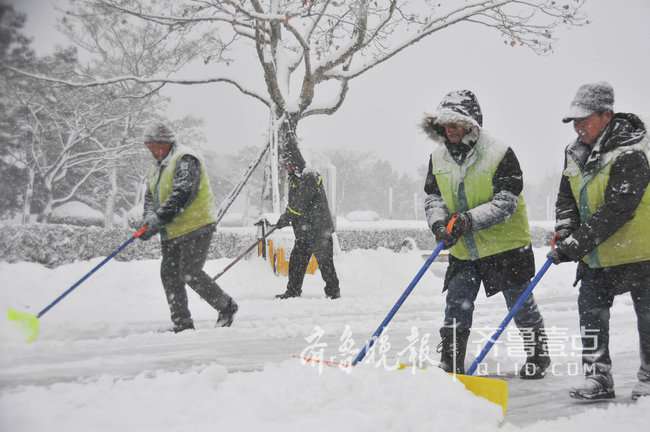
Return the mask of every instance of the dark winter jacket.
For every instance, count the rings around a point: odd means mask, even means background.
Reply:
[[[334,230],[334,226],[323,183],[323,177],[313,169],[307,168],[300,174],[290,174],[288,178],[289,182],[288,203],[285,214],[290,221],[297,239],[313,239],[330,236]]]
[[[481,133],[482,115],[478,102],[472,92],[462,91],[447,95],[434,114],[426,116],[422,126],[426,134],[436,142],[445,146],[456,163],[462,164],[473,149]],[[454,277],[467,266],[476,266],[479,272],[488,296],[509,288],[519,287],[527,282],[534,275],[535,267],[532,246],[528,246],[511,250],[472,261],[461,260],[451,256],[443,290],[447,289],[449,280]],[[523,188],[523,176],[517,157],[512,149],[508,148],[492,179],[492,184],[494,196],[490,202],[484,203],[480,207],[488,206],[490,211],[468,211],[472,221],[473,230],[484,229],[503,222],[512,216],[516,210],[519,196]],[[435,176],[432,172],[432,164],[430,159],[424,188],[425,194],[425,209],[430,227],[434,230],[441,224],[445,224],[450,215],[439,188]],[[460,144],[454,145],[447,142],[444,133],[443,125],[448,122],[464,123],[470,131]]]
[[[650,167],[646,155],[641,151],[634,150],[621,154],[612,163],[603,205],[599,208],[582,224],[579,209],[572,192],[568,176],[562,176],[556,204],[556,230],[563,239],[570,235],[576,240],[571,243],[573,255],[581,257],[586,255],[618,230],[633,217],[650,181]],[[633,114],[617,113],[603,132],[594,149],[576,140],[566,148],[564,165],[566,169],[568,157],[576,161],[585,174],[593,173],[600,169],[602,160],[608,152],[621,147],[637,144],[646,136],[646,128],[642,121]],[[650,262],[628,264],[635,267],[643,275],[650,275]],[[586,265],[581,262],[578,271],[579,280]]]
[[[151,212],[155,212],[163,225],[169,223],[194,200],[198,192],[200,184],[201,169],[199,160],[191,155],[184,155],[178,162],[174,173],[172,191],[168,199],[155,209],[155,201],[151,193],[148,189],[145,194],[144,207],[144,212],[145,216]],[[207,230],[214,230],[214,225],[210,225]],[[164,227],[162,233],[162,239],[165,240]],[[158,162],[159,165],[165,162],[165,160]]]

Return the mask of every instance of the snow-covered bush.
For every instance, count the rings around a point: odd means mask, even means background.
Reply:
[[[43,224],[32,224],[28,225],[0,225],[0,261],[15,262],[23,261],[40,263],[49,267],[53,267],[72,262],[107,256],[132,235],[133,231],[121,228],[105,229],[98,227],[83,227],[67,225]],[[236,257],[255,241],[255,235],[237,232],[218,231],[213,238],[209,252],[209,258]],[[115,259],[126,261],[148,259],[158,259],[160,255],[160,243],[157,237],[145,242],[137,240],[117,255]]]
[[[380,216],[375,211],[367,210],[359,210],[353,211],[348,213],[345,217],[348,221],[357,222],[365,222],[376,221],[380,220]]]
[[[99,211],[92,208],[86,204],[78,201],[69,201],[53,209],[50,219],[50,223],[57,224],[65,224],[83,226],[102,226],[104,223],[104,215]]]

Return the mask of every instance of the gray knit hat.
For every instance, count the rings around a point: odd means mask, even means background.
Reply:
[[[614,91],[612,86],[608,82],[602,81],[601,82],[584,84],[580,86],[571,104],[569,111],[562,120],[565,124],[576,119],[584,118],[596,112],[600,112],[613,111],[614,99]]]
[[[157,143],[167,143],[174,144],[176,139],[173,131],[165,124],[161,122],[156,122],[151,124],[145,129],[144,136],[144,143],[156,142]]]

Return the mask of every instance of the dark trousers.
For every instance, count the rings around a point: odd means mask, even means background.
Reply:
[[[481,283],[480,275],[476,264],[468,260],[463,266],[448,282],[444,324],[445,329],[456,326],[457,331],[471,330],[473,318],[474,305]],[[535,330],[543,328],[543,320],[532,294],[531,294],[514,318],[516,324],[519,329]],[[527,283],[519,287],[508,289],[502,291],[508,310],[512,309],[520,294],[527,288]]]
[[[199,230],[178,238],[167,241],[163,241],[161,247],[162,251],[161,278],[166,295],[171,314],[171,319],[175,326],[183,327],[193,323],[188,306],[188,301],[185,284],[189,285],[200,297],[217,310],[221,311],[227,308],[231,299],[203,270],[214,229],[199,229]]]
[[[312,254],[316,257],[321,274],[326,284],[325,289],[325,294],[329,296],[338,296],[340,293],[339,282],[334,265],[333,258],[333,242],[331,234],[330,235],[311,238],[305,238],[297,237],[290,255],[289,268],[289,278],[287,286],[287,292],[292,294],[301,295],[304,277],[308,264]]]
[[[584,266],[582,280],[579,292],[578,303],[583,350],[583,365],[586,375],[608,373],[611,369],[612,362],[609,351],[609,331],[610,309],[616,295],[625,292],[630,292],[632,298],[637,319],[637,327],[639,335],[641,364],[641,369],[650,373],[650,281],[646,278],[639,278],[634,272],[634,266],[627,265],[607,268],[591,269]]]

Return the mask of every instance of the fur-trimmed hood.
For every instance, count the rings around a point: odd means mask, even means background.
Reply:
[[[465,125],[470,131],[463,139],[464,143],[476,142],[480,134],[483,119],[481,109],[477,99],[473,92],[469,90],[457,90],[449,93],[443,98],[434,113],[425,113],[421,125],[422,130],[433,140],[441,144],[445,142],[444,130],[443,125],[451,123],[456,123]]]

